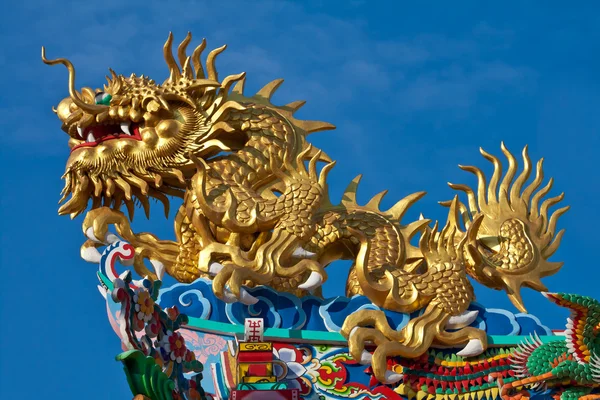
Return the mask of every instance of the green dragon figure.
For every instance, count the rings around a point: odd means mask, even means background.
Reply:
[[[600,302],[589,297],[562,293],[543,293],[545,297],[557,304],[571,310],[571,315],[568,320],[565,332],[566,341],[556,341],[543,344],[537,337],[520,345],[511,358],[515,370],[519,379],[510,383],[503,385],[501,379],[497,379],[501,387],[501,395],[504,400],[516,400],[527,397],[526,391],[522,391],[514,395],[510,394],[511,390],[525,385],[533,389],[545,389],[549,387],[556,388],[556,393],[552,396],[556,400],[585,400],[600,399],[600,393],[595,393],[600,386]]]

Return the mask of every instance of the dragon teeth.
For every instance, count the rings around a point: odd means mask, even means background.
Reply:
[[[120,127],[122,131],[126,134],[131,136],[132,135],[130,131],[130,122],[121,122]]]
[[[90,143],[91,142],[95,142],[96,140],[94,136],[92,131],[90,131],[87,136],[86,142]]]
[[[80,138],[83,139],[83,128],[79,126],[77,126],[77,131]]]

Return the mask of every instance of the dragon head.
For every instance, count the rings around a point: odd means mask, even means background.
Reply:
[[[164,47],[164,56],[170,72],[169,78],[161,85],[146,77],[118,75],[113,71],[102,89],[82,88],[79,92],[75,86],[75,69],[68,59],[47,60],[42,47],[42,60],[49,65],[64,64],[69,72],[69,96],[61,101],[54,111],[62,122],[62,128],[69,136],[70,153],[64,176],[65,182],[59,215],[69,214],[74,217],[83,212],[92,200],[92,209],[103,205],[118,209],[124,202],[132,218],[135,201],[139,201],[149,215],[149,196],[161,200],[168,214],[168,196],[182,196],[186,181],[195,170],[189,154],[205,159],[243,144],[244,138],[222,120],[230,109],[244,109],[238,102],[227,101],[227,93],[234,82],[243,80],[244,74],[229,76],[219,83],[214,63],[216,56],[224,50],[225,46],[212,51],[207,57],[206,74],[199,58],[206,45],[205,40],[195,49],[191,57],[186,55],[186,49],[192,37],[189,33],[177,49],[180,68],[173,57],[171,33]]]
[[[482,155],[494,165],[494,171],[488,186],[485,176],[479,168],[471,166],[461,166],[462,169],[475,174],[478,180],[477,192],[465,185],[449,184],[452,188],[466,193],[468,200],[468,207],[462,203],[458,204],[466,230],[461,236],[467,236],[468,248],[474,250],[465,255],[467,271],[476,280],[490,288],[506,291],[513,304],[522,312],[526,312],[520,292],[521,287],[525,286],[540,291],[547,291],[540,278],[554,274],[561,268],[562,263],[547,260],[559,247],[564,230],[556,233],[557,219],[570,208],[561,208],[550,214],[548,208],[563,200],[563,194],[540,202],[548,193],[552,186],[552,179],[541,189],[534,194],[543,181],[542,160],[538,161],[535,179],[524,188],[533,168],[525,147],[523,151],[524,170],[516,177],[517,161],[502,143],[502,151],[509,161],[509,166],[506,174],[501,181],[502,167],[499,159],[481,149]],[[477,218],[481,218],[480,225],[475,229],[468,229]],[[449,206],[450,202],[442,203]]]

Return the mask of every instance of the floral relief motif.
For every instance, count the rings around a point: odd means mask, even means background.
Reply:
[[[189,351],[186,346],[185,341],[179,333],[175,332],[167,331],[163,338],[158,343],[159,346],[164,359],[169,359],[178,363],[180,363],[185,359],[189,358],[194,359],[194,353]],[[189,352],[189,356],[187,355]]]
[[[117,260],[130,260],[136,252],[131,245],[118,241],[109,246],[103,254],[98,275],[101,283],[101,291],[107,300],[120,305],[120,310],[115,310],[115,320],[125,352],[118,355],[117,359],[124,364],[130,387],[134,395],[140,394],[154,400],[201,400],[207,398],[201,386],[203,366],[196,358],[194,352],[189,350],[184,337],[179,331],[180,327],[188,322],[187,316],[180,313],[175,305],[163,310],[156,302],[161,285],[162,271],[156,271],[159,279],[152,281],[145,278],[139,281],[134,281],[129,270],[117,277],[114,266]]]
[[[146,323],[150,321],[153,316],[154,312],[154,305],[155,303],[148,292],[140,289],[136,289],[133,299],[135,306],[136,315],[139,320],[143,320]]]

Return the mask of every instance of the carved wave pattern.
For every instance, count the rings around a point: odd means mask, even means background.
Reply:
[[[162,307],[177,306],[181,312],[191,317],[243,326],[245,317],[259,317],[264,319],[266,327],[294,330],[306,330],[339,332],[345,318],[356,310],[367,309],[380,310],[364,296],[338,297],[323,299],[311,296],[300,298],[288,293],[279,293],[268,287],[259,287],[247,289],[253,296],[259,299],[258,303],[249,306],[238,303],[227,304],[217,299],[212,292],[211,281],[201,278],[189,284],[178,283],[171,286],[162,288],[158,301]],[[539,335],[552,335],[551,330],[542,324],[537,317],[529,314],[515,314],[507,310],[484,307],[477,303],[472,303],[469,309],[479,311],[478,318],[470,325],[486,331],[490,335],[527,335],[535,333]],[[390,324],[398,329],[403,327],[412,318],[420,314],[418,312],[411,315],[384,310]]]

